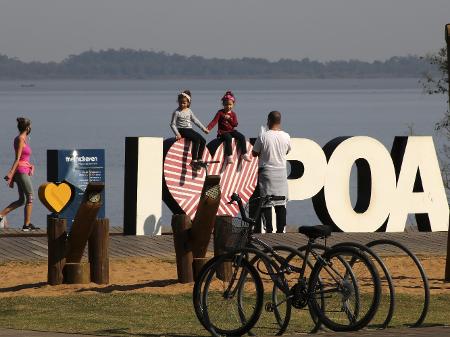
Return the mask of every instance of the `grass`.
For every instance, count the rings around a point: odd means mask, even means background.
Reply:
[[[121,336],[204,336],[209,335],[198,322],[193,311],[191,294],[169,296],[165,295],[141,294],[114,294],[80,295],[56,297],[13,297],[0,299],[0,327],[17,329],[93,334],[98,335]],[[417,320],[420,310],[413,309],[421,306],[421,297],[400,294],[396,296],[396,311],[391,326],[399,327]],[[433,295],[428,315],[425,324],[429,325],[450,323],[450,314],[447,307],[450,302],[450,295]],[[288,332],[307,330],[305,326],[308,313],[304,313],[306,319],[300,318],[300,312],[296,311]],[[255,329],[255,333],[262,332],[270,333],[263,325],[270,325],[271,314],[264,312],[261,321]],[[382,306],[378,315],[382,318]]]

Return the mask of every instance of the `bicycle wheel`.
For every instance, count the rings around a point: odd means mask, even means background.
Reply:
[[[286,246],[274,246],[273,248],[277,254],[286,256],[280,265],[280,270],[284,273],[284,278],[288,284],[289,290],[288,296],[286,299],[286,293],[281,290],[275,283],[272,290],[272,297],[273,311],[276,319],[280,327],[280,334],[285,332],[289,323],[290,323],[292,330],[312,333],[317,332],[321,324],[314,312],[311,310],[306,291],[308,282],[313,265],[310,259],[308,259],[303,279],[299,279],[304,259],[304,254],[294,248]],[[291,314],[288,316],[282,305],[285,302],[296,309],[295,316]]]
[[[258,254],[249,262],[256,267],[263,281],[266,290],[271,289],[267,293],[265,290],[265,304],[264,309],[258,322],[251,331],[252,334],[265,336],[276,335],[282,335],[285,331],[289,323],[291,315],[291,299],[289,285],[285,278],[286,274],[279,266],[283,263],[286,256],[296,251],[294,248],[281,246],[274,246],[271,250],[265,249],[263,254]],[[274,288],[278,289],[277,296],[274,300]]]
[[[361,329],[369,323],[376,313],[380,301],[381,293],[380,279],[376,268],[369,258],[360,250],[353,247],[344,246],[331,248],[320,257],[313,268],[309,284],[309,290],[312,310],[317,314],[321,322],[328,328],[334,331],[353,331]],[[324,300],[324,305],[320,307],[319,298]]]
[[[193,297],[196,313],[203,326],[214,335],[233,336],[240,336],[246,333],[255,325],[262,311],[264,291],[262,282],[256,269],[247,261],[243,255],[231,253],[220,256],[212,262],[203,268],[194,286],[194,292]]]
[[[423,288],[423,296],[418,297],[416,302],[420,307],[415,310],[415,308],[409,308],[409,312],[417,313],[419,317],[414,323],[405,324],[412,327],[419,327],[424,321],[428,312],[430,301],[430,290],[429,281],[425,271],[421,263],[415,254],[408,248],[399,242],[387,239],[380,239],[368,243],[367,246],[376,249],[380,246],[391,246],[390,248],[395,247],[391,254],[395,255],[397,258],[404,259],[402,263],[410,269],[408,275],[399,275],[395,268],[398,263],[394,263],[396,259],[388,256],[384,257],[385,262],[389,267],[392,263],[392,268],[390,269],[394,271],[392,277],[394,280],[394,286],[398,286],[401,293],[401,288],[409,282],[417,283],[421,279],[421,285],[418,289]],[[406,257],[402,257],[403,253],[412,260],[412,264]],[[397,292],[400,297],[402,295],[398,292]],[[415,265],[416,270],[413,269]],[[395,250],[396,247],[399,250]]]
[[[380,280],[381,283],[387,283],[388,290],[389,294],[388,298],[389,302],[387,310],[378,310],[383,312],[387,311],[386,316],[382,323],[375,323],[375,327],[383,329],[387,328],[393,316],[395,308],[395,288],[393,282],[392,277],[388,269],[383,261],[372,249],[365,245],[359,243],[353,242],[343,242],[335,245],[332,247],[349,246],[354,247],[363,251],[377,263],[375,265],[379,267],[383,271],[383,276]],[[378,316],[373,319],[378,321]],[[380,305],[383,301],[383,296],[382,297]],[[381,293],[383,294],[383,286]]]

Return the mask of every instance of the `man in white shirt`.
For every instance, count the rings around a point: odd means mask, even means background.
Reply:
[[[282,233],[286,225],[286,201],[288,197],[287,171],[286,168],[286,156],[291,148],[289,134],[281,130],[281,113],[277,111],[273,111],[269,113],[267,123],[269,130],[261,134],[255,142],[252,153],[254,157],[259,157],[258,185],[260,196],[272,195],[279,196],[286,196],[285,200],[274,201],[263,206],[262,215],[264,217],[266,226],[266,232],[273,232],[271,206],[275,207],[277,227],[277,233]]]

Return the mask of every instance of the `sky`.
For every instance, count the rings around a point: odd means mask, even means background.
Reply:
[[[320,61],[358,59],[367,61],[384,60],[392,56],[420,55],[437,50],[444,45],[444,25],[450,22],[450,0],[249,0],[23,0],[0,0],[0,53],[26,61],[60,61],[71,54],[77,54],[90,49],[127,48],[161,51],[186,55],[226,58],[258,57],[276,60],[281,58],[300,59],[307,57]]]

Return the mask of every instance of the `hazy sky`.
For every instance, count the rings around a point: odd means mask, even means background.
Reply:
[[[385,59],[393,55],[421,54],[438,49],[444,44],[443,26],[450,21],[450,0],[270,0],[154,0],[0,0],[0,54],[17,57],[23,60],[58,61],[70,54],[75,54],[90,49],[94,50],[123,47],[211,57],[260,57],[276,60],[280,58],[300,59],[306,57],[322,60],[355,58],[364,60]]]

